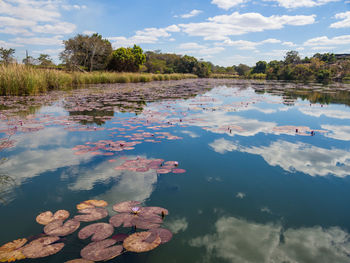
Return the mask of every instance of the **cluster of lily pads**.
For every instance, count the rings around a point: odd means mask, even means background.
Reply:
[[[124,163],[119,166],[115,167],[115,170],[127,170],[135,172],[146,172],[152,169],[155,170],[159,174],[166,174],[171,172],[174,173],[184,173],[187,171],[186,170],[178,168],[179,163],[176,161],[166,161],[165,163],[163,159],[149,159],[138,157],[136,159],[132,160],[125,160]]]
[[[78,238],[84,240],[90,238],[92,242],[83,248],[80,252],[81,258],[67,261],[66,263],[92,263],[98,261],[106,261],[114,258],[128,251],[137,253],[146,252],[154,249],[160,245],[170,241],[172,237],[172,233],[168,230],[161,227],[164,217],[168,214],[168,210],[160,207],[142,207],[140,202],[136,201],[125,201],[114,205],[113,210],[119,213],[109,218],[109,223],[96,223],[83,227],[78,233]],[[79,229],[81,222],[93,222],[104,218],[108,216],[108,212],[106,208],[107,202],[100,200],[87,200],[77,205],[78,212],[79,214],[69,219],[70,213],[65,210],[59,210],[54,213],[47,211],[40,214],[35,218],[39,224],[44,225],[43,233],[33,240],[29,240],[25,238],[18,239],[8,243],[0,247],[0,262],[10,262],[27,258],[33,259],[47,257],[56,254],[64,248],[65,244],[62,238],[71,234]],[[131,235],[123,233],[115,233],[115,228],[120,227],[131,227],[132,231]]]

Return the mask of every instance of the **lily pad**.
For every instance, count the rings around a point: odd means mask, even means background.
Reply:
[[[130,222],[135,218],[135,215],[128,213],[121,213],[113,216],[109,219],[109,223],[115,227],[118,227],[122,225],[125,227],[130,227],[134,225]]]
[[[51,211],[47,211],[40,214],[36,217],[36,220],[39,224],[46,225],[50,223],[55,220],[64,220],[68,218],[69,216],[70,215],[68,211],[64,210],[57,210],[54,215]]]
[[[40,258],[49,256],[57,253],[61,250],[62,250],[65,244],[63,243],[53,243],[61,239],[58,237],[51,236],[47,237],[43,237],[35,240],[31,242],[22,249],[22,252],[25,257],[30,258]]]
[[[126,212],[130,212],[132,208],[141,204],[140,202],[136,201],[126,201],[124,202],[118,203],[113,206],[113,209],[114,211],[123,213]]]
[[[171,231],[167,229],[162,228],[158,228],[156,229],[152,229],[148,231],[152,233],[153,234],[154,234],[158,235],[161,239],[161,244],[163,244],[169,242],[172,238],[173,235]]]
[[[161,239],[158,235],[156,238],[153,242],[150,243],[145,241],[151,234],[150,232],[139,232],[131,235],[127,238],[124,240],[123,245],[126,250],[133,252],[141,253],[142,252],[146,252],[152,250],[157,247],[161,244]]]
[[[9,262],[24,259],[25,257],[21,251],[20,249],[27,241],[27,239],[23,238],[22,239],[18,239],[3,245],[3,246],[0,247],[0,262]]]
[[[89,222],[99,220],[108,216],[108,212],[106,209],[102,208],[86,208],[88,209],[83,209],[78,211],[84,215],[76,215],[74,218],[75,220],[85,222]]]
[[[50,236],[66,236],[76,231],[80,226],[80,222],[76,220],[70,219],[72,220],[67,220],[64,224],[63,222],[65,221],[61,220],[56,220],[50,223],[44,227],[44,233]]]
[[[114,258],[120,255],[123,249],[122,245],[112,246],[118,241],[111,239],[107,239],[105,240],[91,243],[85,247],[81,250],[81,255],[83,259],[95,261],[106,261]]]
[[[79,231],[78,236],[81,239],[85,239],[91,236],[92,236],[91,240],[94,241],[100,241],[105,239],[109,237],[113,234],[114,230],[114,228],[111,224],[103,223],[96,223],[85,227]]]
[[[109,204],[105,201],[103,200],[87,200],[77,205],[77,209],[80,210],[88,208],[101,207],[105,207]]]

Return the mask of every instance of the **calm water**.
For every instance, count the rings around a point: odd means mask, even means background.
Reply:
[[[350,95],[350,86],[325,87],[312,85],[298,86],[289,84],[193,80],[175,82],[103,87],[103,92],[93,89],[75,91],[65,96],[55,93],[38,98],[12,99],[2,98],[0,116],[1,143],[0,188],[0,202],[1,226],[0,245],[18,238],[41,234],[43,227],[35,222],[36,216],[42,211],[66,209],[73,215],[77,215],[76,204],[88,199],[102,199],[108,202],[110,215],[115,215],[110,206],[120,201],[137,200],[148,206],[160,206],[168,209],[170,213],[164,220],[164,226],[174,233],[173,240],[149,252],[138,254],[128,252],[109,262],[296,262],[350,262]],[[136,158],[159,159],[179,162],[178,168],[187,172],[161,174],[153,169],[142,173],[114,168]],[[62,240],[67,244],[62,251],[51,257],[21,262],[61,262],[80,257],[80,250],[89,243],[76,238],[78,231]],[[113,144],[129,146],[117,152],[111,148]],[[137,142],[134,146],[127,142]]]

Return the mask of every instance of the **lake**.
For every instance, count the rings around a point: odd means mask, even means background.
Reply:
[[[118,214],[111,208],[116,203],[133,200],[141,202],[143,206],[155,206],[167,209],[170,213],[164,217],[162,226],[174,234],[171,240],[150,251],[142,253],[127,252],[107,262],[318,262],[350,262],[350,85],[334,84],[329,86],[235,80],[209,80],[204,79],[136,84],[105,85],[66,92],[56,92],[36,97],[0,97],[0,202],[1,226],[0,245],[19,238],[26,238],[30,241],[42,236],[44,226],[36,222],[36,216],[45,211],[68,210],[72,217],[78,214],[76,205],[86,200],[94,199],[107,201],[109,217],[87,224],[82,221],[80,229],[58,241],[66,244],[58,254],[43,258],[26,259],[21,262],[62,262],[80,258],[80,252],[91,241],[78,239],[78,232],[83,226],[98,222],[108,222],[110,216]],[[115,227],[114,234],[120,233],[131,234],[140,230],[129,227]]]

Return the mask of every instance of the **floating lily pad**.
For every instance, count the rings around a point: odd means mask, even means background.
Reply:
[[[40,214],[36,217],[36,220],[39,224],[46,225],[50,223],[55,220],[64,220],[68,218],[70,214],[69,213],[68,211],[64,210],[58,210],[54,215],[51,211],[47,211]]]
[[[111,239],[107,239],[105,240],[91,243],[85,247],[81,250],[81,257],[87,260],[98,261],[106,261],[114,258],[120,255],[123,249],[122,245],[112,246],[118,241]]]
[[[27,239],[25,238],[20,238],[22,239],[18,239],[7,243],[0,247],[0,251],[4,251],[5,250],[10,251],[15,250],[23,246],[27,241]]]
[[[44,212],[40,214],[36,217],[36,222],[40,223],[38,224],[46,225],[48,224],[54,220],[53,215],[54,214],[50,211],[45,211],[47,212]]]
[[[122,225],[122,223],[124,227],[129,227],[133,226],[131,222],[135,217],[135,215],[128,213],[121,213],[113,216],[109,219],[109,223],[115,227],[118,227]]]
[[[154,234],[158,235],[161,239],[161,244],[163,244],[169,242],[172,238],[173,235],[171,231],[167,229],[162,228],[158,228],[156,229],[152,229],[148,231],[152,233],[153,234]]]
[[[24,259],[25,257],[21,251],[20,249],[27,241],[27,239],[23,238],[22,239],[18,239],[3,245],[3,246],[0,247],[0,262],[9,262]]]
[[[180,173],[184,173],[187,171],[184,169],[174,169],[173,168],[172,173],[178,174]]]
[[[106,209],[102,208],[86,208],[88,209],[83,209],[78,211],[84,215],[76,215],[74,218],[75,220],[85,222],[89,222],[99,220],[103,218],[108,216],[108,212]]]
[[[159,207],[142,207],[140,213],[144,216],[146,217],[148,215],[150,216],[156,214],[156,215],[160,215],[165,216],[163,215],[168,215],[169,213],[167,209]]]
[[[77,205],[77,209],[80,210],[88,208],[101,207],[105,207],[109,204],[105,201],[103,200],[87,200]]]
[[[49,256],[58,253],[64,247],[64,243],[53,243],[59,240],[59,237],[50,236],[48,237],[43,237],[35,240],[31,242],[22,249],[22,252],[25,257],[30,258],[40,258]]]
[[[94,241],[100,241],[105,239],[109,237],[113,234],[114,230],[114,228],[111,224],[103,223],[96,223],[85,227],[79,231],[78,236],[81,239],[85,239],[91,236],[92,236],[91,240]]]
[[[67,220],[64,224],[63,222],[65,221],[61,220],[56,220],[50,223],[44,227],[44,233],[50,236],[66,236],[76,231],[80,226],[80,222],[72,219],[73,220]]]
[[[69,218],[70,214],[68,211],[64,210],[59,210],[55,212],[54,217],[55,220],[64,220],[68,218]]]
[[[139,232],[131,235],[127,238],[124,240],[123,245],[126,250],[133,252],[137,252],[137,253],[150,251],[157,247],[161,244],[161,239],[158,235],[156,238],[153,242],[150,243],[145,241],[151,234],[150,232]]]
[[[130,212],[132,208],[141,204],[140,202],[136,201],[126,201],[124,202],[118,203],[113,206],[113,210],[117,212],[122,212],[120,213],[126,212]]]
[[[141,218],[135,218],[131,220],[131,224],[134,226],[138,229],[149,229],[158,228],[161,226],[158,224],[154,223],[150,221],[145,220]]]

